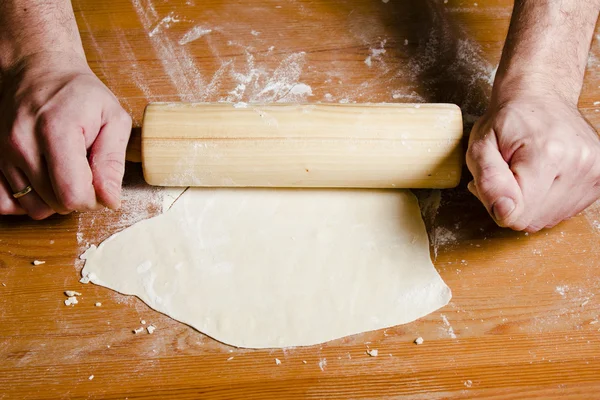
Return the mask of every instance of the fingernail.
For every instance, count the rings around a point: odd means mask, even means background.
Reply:
[[[509,216],[512,213],[516,206],[514,201],[510,198],[506,197],[502,197],[496,201],[492,207],[494,216],[496,220],[502,220]]]
[[[474,181],[470,181],[467,186],[468,190],[472,193],[474,194],[474,190],[475,188]]]

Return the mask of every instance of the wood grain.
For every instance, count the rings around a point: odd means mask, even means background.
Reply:
[[[0,218],[0,399],[302,398],[363,399],[399,398],[424,399],[458,399],[595,398],[600,388],[600,324],[593,323],[600,318],[600,204],[551,230],[532,235],[498,229],[462,184],[458,189],[443,191],[440,211],[434,221],[428,220],[435,264],[455,296],[448,306],[411,324],[341,339],[320,346],[267,351],[240,350],[226,346],[151,310],[137,299],[118,295],[98,286],[78,284],[80,263],[77,258],[89,243],[96,243],[136,221],[159,213],[162,193],[142,183],[140,168],[130,163],[126,177],[123,209],[119,211],[77,214],[36,223],[25,218]],[[492,74],[499,57],[510,14],[510,0],[467,1],[357,0],[249,1],[73,0],[90,65],[115,93],[139,125],[144,106],[150,101],[202,101],[237,100],[240,82],[247,86],[239,101],[256,99],[269,83],[304,84],[312,87],[307,102],[455,102],[461,106],[469,123],[485,109]],[[595,40],[580,105],[588,120],[600,128],[600,75],[598,65],[600,46]],[[178,42],[196,25],[212,32],[181,46]],[[79,290],[82,294],[78,305],[65,307],[63,290]],[[142,319],[157,326],[154,334],[132,334]],[[368,357],[366,349],[379,349],[379,357]],[[420,335],[426,340],[420,347],[411,342]],[[34,259],[47,261],[42,267],[30,265]],[[288,100],[270,92],[271,101]]]

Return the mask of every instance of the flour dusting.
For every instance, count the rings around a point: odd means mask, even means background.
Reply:
[[[446,330],[447,333],[451,338],[456,339],[457,337],[447,317],[443,314],[441,315],[442,319],[442,320],[447,329]]]
[[[326,366],[327,366],[327,362],[326,358],[321,358],[319,361],[318,365],[321,371],[324,371]]]
[[[220,101],[238,103],[242,101],[252,103],[287,102],[304,102],[308,96],[312,96],[312,88],[305,83],[299,81],[306,61],[306,52],[300,52],[291,54],[284,58],[273,72],[269,72],[266,66],[257,65],[255,57],[248,49],[244,48],[246,62],[242,71],[238,71],[235,67],[231,67],[230,74],[237,84],[233,90],[229,91],[229,95]]]
[[[119,29],[115,29],[115,33],[119,41],[120,53],[125,57],[128,62],[128,70],[133,81],[138,88],[144,95],[147,101],[151,102],[158,101],[158,97],[156,97],[147,83],[147,78],[142,68],[139,67],[138,61],[128,40],[123,32]]]
[[[180,100],[189,102],[194,101],[202,101],[206,99],[205,89],[206,85],[204,80],[192,57],[184,47],[176,45],[168,36],[164,34],[163,29],[157,29],[157,27],[167,26],[167,23],[155,25],[158,18],[158,15],[151,0],[130,0],[135,10],[143,27],[146,32],[157,55],[172,83],[176,90]],[[166,18],[169,24],[173,22],[173,16]],[[165,21],[164,17],[161,21]]]
[[[172,13],[171,13],[165,17],[157,23],[153,29],[148,32],[148,36],[152,37],[153,36],[160,32],[164,28],[168,28],[173,24],[181,21],[180,20],[180,19]]]
[[[555,292],[562,296],[562,297],[566,297],[566,295],[569,290],[569,286],[567,285],[560,285],[555,288]]]
[[[202,37],[211,33],[213,29],[204,28],[201,26],[195,26],[190,30],[183,35],[183,36],[178,42],[180,45],[184,45],[188,43],[192,42]]]

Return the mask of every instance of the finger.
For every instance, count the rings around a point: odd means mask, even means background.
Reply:
[[[41,199],[37,193],[34,190],[17,200],[21,207],[25,210],[30,217],[36,220],[42,220],[54,214],[54,210]],[[16,193],[26,188],[29,184],[23,172],[17,168],[10,166],[5,166],[2,171],[11,189],[12,193]]]
[[[528,225],[533,221],[543,218],[544,215],[552,211],[543,203],[548,203],[556,204],[556,200],[560,197],[560,187],[563,182],[555,182],[557,175],[556,168],[551,167],[544,162],[544,157],[538,154],[531,154],[530,152],[520,149],[515,152],[511,161],[511,168],[522,192],[525,213],[527,218],[524,215],[523,222],[527,219]],[[554,195],[550,195],[550,191],[554,184]],[[537,227],[537,230],[543,228],[545,224]]]
[[[478,197],[490,214],[500,226],[509,227],[518,230],[522,230],[528,225],[520,221],[524,206],[520,187],[507,163],[500,153],[494,132],[490,131],[487,135],[470,143],[467,155],[467,165],[474,178],[474,186],[478,194]],[[478,129],[477,125],[474,129]]]
[[[540,190],[546,190],[543,196],[538,196],[536,208],[531,211],[533,217],[525,230],[530,233],[536,232],[544,228],[554,226],[566,218],[573,209],[580,197],[577,193],[577,187],[572,183],[568,182],[564,179],[556,178],[547,190],[541,186]]]
[[[3,174],[0,172],[0,215],[22,215],[27,213],[12,196],[12,191],[10,187]]]
[[[41,119],[38,127],[44,140],[42,147],[46,161],[49,178],[58,203],[60,208],[69,211],[86,211],[98,208],[95,194],[92,183],[92,174],[87,159],[87,153],[84,136],[81,128],[71,124],[64,126],[57,125],[57,117],[53,119]]]
[[[99,201],[106,206],[113,209],[119,208],[120,204],[121,185],[124,173],[125,159],[126,148],[131,131],[131,117],[120,108],[102,127],[99,134],[91,148],[90,155],[90,163],[93,175],[93,182]]]
[[[73,211],[66,208],[57,198],[49,176],[48,169],[45,159],[40,154],[36,157],[30,153],[27,155],[28,159],[24,165],[20,168],[26,176],[26,181],[29,182],[36,193],[46,204],[56,212],[63,215],[68,214]]]

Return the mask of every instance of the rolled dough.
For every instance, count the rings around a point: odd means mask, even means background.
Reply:
[[[97,248],[92,247],[81,257],[87,260],[82,273],[85,279],[125,294],[136,295],[151,307],[220,341],[238,347],[265,348],[312,345],[349,335],[411,322],[449,303],[452,294],[431,263],[427,236],[416,198],[408,191],[263,189],[190,189],[164,214],[141,222],[110,237]]]

